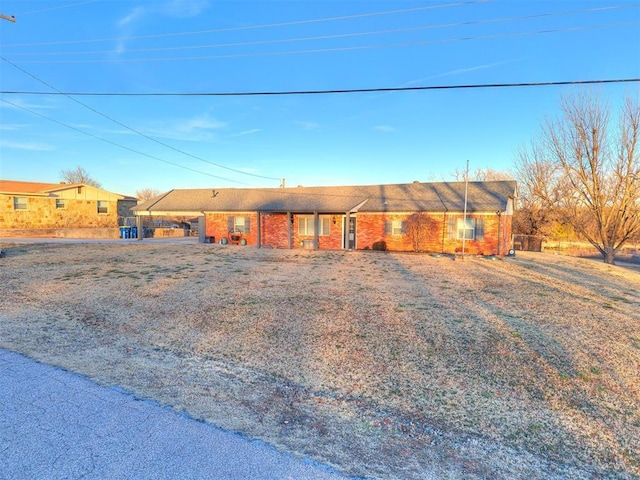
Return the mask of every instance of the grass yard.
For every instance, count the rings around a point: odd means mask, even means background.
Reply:
[[[544,254],[523,254],[502,261],[468,257],[464,260],[405,253],[283,250],[213,245],[138,245],[5,245],[6,258],[0,259],[0,347],[85,375],[103,385],[115,385],[197,418],[275,445],[280,449],[325,463],[350,476],[385,479],[408,478],[574,479],[640,477],[640,269],[611,266],[591,260]]]

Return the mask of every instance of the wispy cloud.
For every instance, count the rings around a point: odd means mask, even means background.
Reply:
[[[484,70],[516,62],[522,60],[522,58],[513,59],[479,65],[451,70],[430,76],[420,78],[405,82],[405,83],[400,86],[407,87],[424,84],[426,81],[444,77],[458,75],[475,71]],[[385,97],[394,94],[398,92],[387,92],[374,95],[375,98]]]
[[[177,127],[182,131],[209,130],[222,128],[226,126],[226,123],[210,117],[210,116],[205,114],[184,121]]]
[[[27,124],[10,124],[2,123],[4,124],[0,124],[0,130],[5,131],[17,131],[29,127],[29,125]]]
[[[381,125],[377,126],[372,127],[375,131],[382,132],[386,133],[393,132],[396,130],[394,127],[386,125]]]
[[[405,84],[405,86],[409,86],[422,83],[427,80],[430,80],[443,77],[462,74],[474,71],[482,70],[496,67],[515,62],[515,61],[519,61],[522,59],[510,59],[512,60],[507,60],[468,67],[451,70],[427,77],[422,78],[410,81]]]
[[[113,49],[113,54],[120,55],[126,52],[127,37],[131,35],[134,30],[135,24],[137,23],[148,14],[148,9],[142,6],[137,6],[131,10],[128,14],[118,20],[116,24],[123,38],[118,39]]]
[[[17,142],[9,141],[2,139],[4,140],[0,140],[0,147],[4,148],[20,150],[37,151],[51,151],[55,150],[55,147],[48,145],[30,142]]]
[[[160,124],[156,123],[140,130],[146,134],[153,137],[159,137],[177,140],[192,141],[204,141],[216,138],[217,131],[226,127],[227,123],[213,118],[207,114],[185,119],[177,119],[167,123]]]
[[[229,135],[229,137],[238,137],[258,133],[262,131],[261,129],[250,129],[252,130],[248,130],[244,131],[234,134]]]
[[[33,110],[40,110],[53,109],[58,107],[55,105],[38,103],[38,104],[27,102],[20,98],[15,98],[10,101],[4,101],[0,102],[0,108],[18,109]]]
[[[210,3],[208,0],[169,0],[161,7],[162,13],[173,17],[182,18],[188,18],[197,16],[208,8]]]
[[[139,6],[134,8],[125,16],[120,19],[117,23],[118,27],[123,28],[130,25],[134,23],[144,16],[147,11],[146,7]]]
[[[314,122],[302,121],[295,121],[294,123],[300,126],[304,130],[308,130],[306,131],[318,129],[320,125]]]

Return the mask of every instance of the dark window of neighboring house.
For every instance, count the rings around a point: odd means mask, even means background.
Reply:
[[[57,198],[56,199],[56,209],[64,209],[66,208],[65,199]]]
[[[27,210],[27,198],[25,197],[14,197],[14,209],[17,210]]]
[[[385,220],[385,235],[399,236],[404,234],[406,229],[405,222],[399,219],[395,219],[391,220]]]
[[[314,216],[302,216],[298,218],[298,234],[306,236],[314,235],[315,231]],[[330,217],[319,217],[319,229],[318,236],[328,236],[330,233]]]
[[[97,210],[99,214],[107,214],[108,212],[108,202],[106,201],[102,201],[98,200],[97,205]]]
[[[242,216],[229,216],[228,219],[228,229],[229,233],[242,233],[246,234],[250,233],[250,218]]]

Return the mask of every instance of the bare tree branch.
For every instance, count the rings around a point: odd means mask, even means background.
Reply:
[[[570,225],[601,253],[605,262],[614,263],[615,253],[628,241],[640,232],[640,158],[638,147],[640,132],[640,105],[630,97],[626,99],[616,125],[611,120],[610,107],[596,97],[584,94],[566,97],[562,103],[560,116],[544,123],[540,137],[517,154],[517,170],[521,180],[521,191],[532,209],[532,205],[552,211],[560,219]]]
[[[87,171],[83,168],[78,165],[75,169],[71,169],[63,170],[60,173],[61,179],[67,183],[77,184],[84,184],[92,186],[98,188],[102,188],[101,183],[91,177]]]

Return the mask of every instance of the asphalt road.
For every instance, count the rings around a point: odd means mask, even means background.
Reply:
[[[35,361],[0,348],[0,480],[149,479],[210,479],[247,480],[286,479],[335,480],[343,477],[320,465],[282,453],[263,443],[248,440],[238,435],[176,413],[153,402],[138,399],[116,388],[102,387],[79,375]]]

